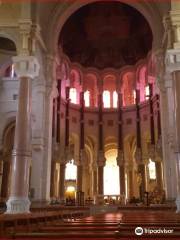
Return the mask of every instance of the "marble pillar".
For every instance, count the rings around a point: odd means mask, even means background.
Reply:
[[[120,193],[121,195],[125,195],[125,166],[124,165],[120,165],[119,168],[119,172],[120,186]]]
[[[39,65],[36,58],[32,56],[18,56],[13,58],[15,70],[20,82],[18,108],[16,118],[16,126],[15,131],[14,146],[12,156],[12,171],[10,191],[10,196],[7,202],[7,209],[6,213],[28,213],[30,208],[30,202],[28,197],[29,193],[29,173],[31,157],[32,157],[31,152],[31,102],[32,98],[31,93],[31,82],[34,77],[38,76],[39,70]]]
[[[128,174],[128,188],[129,192],[128,197],[130,200],[133,196],[134,191],[133,190],[133,173],[132,169],[129,169]]]
[[[53,161],[51,163],[51,176],[50,191],[50,196],[51,198],[55,197],[55,175],[56,167],[56,163],[57,162]]]
[[[140,163],[139,165],[138,163],[138,171],[141,176],[140,192],[140,198],[143,199],[144,197],[144,193],[146,190],[146,167],[144,163]]]
[[[98,166],[98,172],[97,170],[98,176],[98,195],[102,196],[104,193],[104,166]]]
[[[172,84],[172,74],[168,73],[167,72],[163,78],[163,82],[159,80],[160,98],[161,121],[162,131],[161,130],[162,138],[162,145],[163,161],[163,165],[164,187],[166,194],[166,199],[170,201],[174,200],[176,198],[176,194],[177,190],[176,189],[177,183],[176,174],[172,174],[177,171],[176,170],[176,164],[174,160],[175,159],[174,146],[174,127],[175,123],[174,120],[174,116],[172,113],[172,109],[174,109],[174,103],[173,96],[174,96]]]
[[[78,192],[82,191],[82,187],[83,173],[83,166],[82,165],[78,165],[77,168],[77,192]]]
[[[176,197],[177,212],[180,212],[180,93],[180,71],[175,71],[173,74],[174,95],[175,107],[175,125],[176,143],[175,147],[176,157],[176,163],[177,181],[177,199]]]
[[[116,158],[117,164],[119,167],[119,182],[120,190],[120,194],[125,196],[126,195],[125,180],[125,165],[124,158],[124,154],[122,150],[119,150],[118,153],[117,160]]]
[[[95,168],[93,171],[93,195],[96,196],[97,194],[97,171]]]
[[[64,202],[65,200],[65,173],[66,165],[63,163],[61,163],[60,166],[60,171],[59,186],[59,197],[61,202]]]
[[[156,172],[156,179],[157,185],[159,189],[163,189],[163,185],[162,174],[162,165],[161,161],[157,161],[155,162]]]
[[[40,205],[48,203],[50,201],[51,175],[52,149],[52,126],[53,126],[52,122],[53,118],[52,119],[53,111],[53,99],[57,97],[57,93],[56,84],[53,80],[53,76],[50,75],[51,71],[48,71],[50,76],[46,75],[47,79],[49,79],[49,84],[47,85],[41,70],[41,74],[33,83],[33,96],[32,113],[33,117],[32,126],[32,161],[31,184],[31,191],[32,193],[31,200],[33,204]],[[52,72],[53,61],[53,57],[51,60],[47,59],[47,64]],[[53,151],[56,146],[54,147],[55,144],[53,144]]]
[[[177,212],[180,212],[180,93],[179,95],[180,89],[180,50],[178,49],[168,49],[166,52],[165,61],[166,65],[165,66],[165,75],[167,75],[171,77],[172,92],[171,96],[172,100],[171,103],[169,98],[168,101],[169,105],[170,103],[169,110],[169,114],[172,118],[173,115],[172,134],[171,140],[170,138],[171,148],[173,149],[175,158],[173,158],[170,163],[170,167],[175,165],[175,160],[176,158],[176,173],[175,175],[175,170],[173,176],[175,176],[175,178],[172,187],[176,187],[176,200]]]

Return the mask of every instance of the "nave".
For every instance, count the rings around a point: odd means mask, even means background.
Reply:
[[[87,216],[88,212],[87,209],[63,211],[54,208],[54,210],[48,211],[47,209],[40,213],[25,214],[23,220],[23,215],[21,215],[21,222],[18,215],[16,216],[6,216],[7,222],[2,229],[2,218],[0,218],[1,228],[1,236],[10,239],[24,239],[28,240],[31,239],[35,240],[40,239],[69,239],[73,240],[82,239],[80,240],[90,239],[94,240],[99,239],[109,240],[116,239],[138,239],[135,237],[146,239],[159,239],[164,238],[169,240],[172,239],[180,239],[180,216],[176,214],[171,209],[167,209],[164,211],[160,209],[154,209],[152,208],[148,210],[130,208],[125,210],[119,210],[113,213],[102,213],[91,216]],[[135,233],[137,227],[141,227],[143,230],[143,234],[137,236]],[[10,223],[10,218],[19,219],[14,226]],[[146,232],[151,230],[157,231],[153,233]],[[29,224],[25,224],[25,218],[28,223]],[[28,218],[32,220],[27,221]]]

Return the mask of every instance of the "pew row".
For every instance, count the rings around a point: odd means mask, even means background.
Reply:
[[[78,219],[86,216],[89,214],[87,210],[85,211],[78,210],[74,211],[68,210],[65,210],[61,211],[56,211],[38,212],[26,214],[12,214],[14,215],[6,214],[0,215],[0,236],[4,236],[8,234],[6,233],[10,233],[12,234],[17,232],[21,229],[23,229],[27,232],[28,232],[32,231],[35,227],[36,229],[41,226],[46,225],[50,223],[57,222],[73,221],[78,218]]]

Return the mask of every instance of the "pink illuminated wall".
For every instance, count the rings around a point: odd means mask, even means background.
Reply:
[[[72,103],[79,104],[79,97],[82,90],[84,91],[84,99],[86,107],[97,107],[98,97],[99,91],[102,91],[104,108],[117,108],[118,104],[118,93],[120,90],[122,94],[123,106],[129,106],[135,104],[135,95],[136,89],[140,89],[140,101],[142,102],[148,100],[149,93],[149,89],[148,84],[151,83],[155,86],[155,81],[156,67],[154,63],[153,56],[149,55],[148,59],[145,62],[144,60],[139,63],[139,65],[132,67],[129,66],[125,68],[117,70],[113,69],[108,69],[105,71],[100,71],[94,68],[82,69],[77,65],[73,65],[72,69],[68,73],[65,81],[62,81],[62,97],[64,97],[63,89],[67,86],[67,81],[70,88],[70,98]]]
[[[98,95],[97,86],[97,78],[95,74],[91,73],[87,73],[84,75],[83,82],[84,89],[85,93],[87,90],[89,93],[89,105],[93,107],[96,107],[97,105],[97,93]],[[88,96],[88,94],[85,95]],[[86,98],[88,98],[87,96]],[[88,100],[87,101],[88,103]]]
[[[128,72],[124,74],[122,78],[122,86],[121,90],[123,97],[123,106],[127,106],[131,105],[135,103],[134,91],[136,86],[135,85],[135,73],[133,72]]]
[[[146,100],[146,91],[145,91],[147,84],[147,75],[146,77],[147,72],[147,68],[148,67],[144,66],[140,69],[138,79],[138,86],[139,84],[138,88],[140,89],[140,101],[142,102]]]
[[[116,93],[113,92],[116,92],[116,79],[115,75],[111,74],[107,74],[107,76],[106,74],[103,80],[103,97],[104,107],[107,108],[117,107],[116,104]]]
[[[80,84],[80,74],[77,69],[72,69],[70,73],[70,98],[72,103],[80,104],[79,103],[79,97],[81,89]]]

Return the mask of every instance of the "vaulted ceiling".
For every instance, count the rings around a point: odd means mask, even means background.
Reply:
[[[82,7],[71,16],[64,25],[60,35],[59,42],[65,54],[69,57],[72,62],[77,62],[86,67],[95,67],[99,69],[109,68],[107,67],[119,68],[126,65],[134,65],[139,60],[146,57],[147,53],[151,50],[152,44],[152,32],[145,18],[135,9],[125,4],[118,2],[107,1],[105,2],[98,2],[86,5],[87,6]]]

